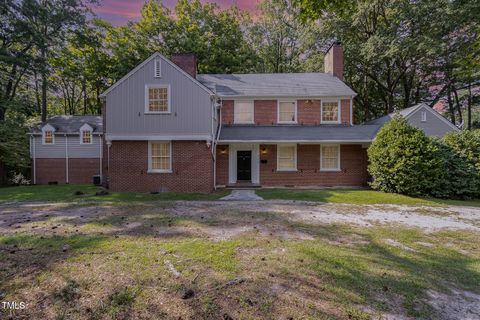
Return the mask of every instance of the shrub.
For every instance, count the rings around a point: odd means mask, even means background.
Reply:
[[[455,152],[464,157],[474,166],[480,175],[480,130],[465,130],[460,132],[452,132],[446,135],[443,139],[445,144],[452,148]]]
[[[454,198],[459,199],[474,198],[479,196],[480,184],[480,177],[473,163],[467,159],[464,155],[458,153],[451,147],[439,141],[438,146],[442,153],[443,163],[443,169],[442,176],[438,181],[436,187],[433,191],[432,195],[441,198]]]
[[[423,131],[409,125],[405,119],[398,114],[382,128],[368,150],[369,162],[368,170],[372,178],[371,187],[386,192],[393,192],[416,196],[433,194],[437,187],[439,179],[443,176],[442,172],[444,164],[442,157],[442,153],[437,143],[425,135]]]

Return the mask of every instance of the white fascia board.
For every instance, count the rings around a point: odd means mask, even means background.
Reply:
[[[106,134],[106,140],[109,141],[162,141],[181,140],[185,140],[183,141],[190,140],[201,141],[205,140],[209,141],[212,140],[212,136],[210,134],[206,135],[118,135]]]
[[[223,95],[217,94],[217,97],[223,100],[290,100],[315,100],[330,99],[335,100],[350,99],[355,97],[351,95],[333,96],[306,96],[302,95],[294,96],[290,95],[286,96],[281,95],[271,96],[257,96],[235,95]]]
[[[297,143],[305,144],[322,143],[337,143],[341,144],[354,143],[369,143],[373,141],[373,139],[367,139],[363,140],[219,140],[219,143],[223,144],[228,143],[261,143],[265,144],[286,143],[294,144]]]

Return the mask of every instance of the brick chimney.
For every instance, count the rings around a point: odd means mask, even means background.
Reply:
[[[195,54],[191,53],[178,53],[172,55],[170,60],[194,78],[196,78],[197,72],[197,60]]]
[[[324,64],[325,72],[333,75],[343,81],[343,75],[344,63],[343,50],[342,46],[340,42],[336,41],[330,47],[327,51],[324,58]]]

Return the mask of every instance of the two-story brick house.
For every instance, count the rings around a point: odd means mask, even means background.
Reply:
[[[243,74],[196,74],[196,58],[191,54],[175,55],[170,61],[158,53],[153,55],[103,93],[104,105],[103,115],[104,143],[103,163],[104,181],[113,191],[156,191],[209,192],[220,186],[361,186],[367,183],[367,158],[366,149],[383,123],[353,125],[353,99],[356,93],[343,82],[343,53],[341,45],[335,42],[325,55],[325,73]]]

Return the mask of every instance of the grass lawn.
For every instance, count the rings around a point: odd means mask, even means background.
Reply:
[[[177,193],[173,192],[154,194],[147,193],[119,192],[111,192],[107,195],[99,196],[95,196],[96,192],[103,190],[103,188],[90,185],[39,185],[35,186],[21,186],[0,188],[0,203],[5,202],[45,201],[55,202],[86,203],[97,203],[108,202],[112,203],[137,202],[163,200],[215,200],[229,193],[227,192],[215,192],[210,194],[190,193]],[[79,190],[83,194],[75,195]]]
[[[431,198],[418,198],[406,196],[398,194],[380,192],[372,190],[360,189],[332,189],[310,190],[273,189],[272,189],[261,189],[256,193],[265,199],[277,199],[294,200],[315,201],[336,203],[357,204],[386,204],[409,205],[441,206],[448,205],[471,206],[480,206],[480,200],[465,201],[453,200],[447,200]]]
[[[448,296],[449,288],[480,294],[480,234],[472,231],[443,231],[429,232],[393,225],[362,227],[346,224],[322,224],[290,219],[287,213],[246,212],[234,207],[220,214],[211,214],[207,207],[198,208],[196,203],[178,205],[168,202],[147,202],[133,205],[73,207],[66,211],[62,208],[40,207],[31,210],[42,214],[28,220],[26,212],[20,212],[18,221],[0,230],[0,293],[5,301],[26,301],[28,309],[15,311],[19,318],[44,319],[320,319],[379,319],[384,313],[421,319],[442,319],[442,315],[432,307],[430,292]],[[0,216],[11,214],[17,207],[11,204]],[[0,318],[7,315],[9,311],[0,310]]]

